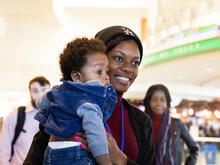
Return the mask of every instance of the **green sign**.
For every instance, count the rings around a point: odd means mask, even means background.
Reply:
[[[209,30],[218,29],[219,26],[215,24],[210,25],[206,26],[193,29],[189,30],[183,32],[184,37],[185,37],[191,34],[200,32],[204,32],[208,30],[209,32]]]
[[[210,39],[204,40],[188,44],[183,45],[173,48],[168,49],[163,51],[158,52],[154,54],[146,56],[145,55],[141,64],[142,66],[146,66],[161,62],[175,58],[190,55],[201,52],[213,50],[220,49],[220,38],[212,38]]]

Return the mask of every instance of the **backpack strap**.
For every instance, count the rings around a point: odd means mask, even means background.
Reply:
[[[14,137],[11,144],[11,154],[9,162],[10,161],[11,161],[14,154],[14,145],[16,142],[16,141],[18,138],[21,132],[21,131],[26,132],[23,128],[25,120],[25,111],[26,107],[25,106],[22,106],[18,107],[17,119],[17,123],[15,129]]]

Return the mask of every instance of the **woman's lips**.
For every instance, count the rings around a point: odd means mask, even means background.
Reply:
[[[126,77],[122,76],[115,76],[117,80],[121,83],[125,85],[129,85],[130,83],[130,79]]]

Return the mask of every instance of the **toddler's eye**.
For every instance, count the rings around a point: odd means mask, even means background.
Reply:
[[[106,72],[107,76],[109,74],[109,70],[107,70]]]
[[[95,72],[100,75],[102,74],[102,71],[101,70],[99,71]]]

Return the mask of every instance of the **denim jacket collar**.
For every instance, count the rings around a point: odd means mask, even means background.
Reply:
[[[60,80],[64,83],[62,84],[65,85],[71,86],[76,88],[93,94],[101,97],[105,97],[107,93],[108,92],[112,91],[113,93],[114,89],[112,85],[105,86],[107,87],[100,85],[100,84],[98,80],[96,81],[91,81],[83,83],[79,82],[67,81],[62,79]]]

